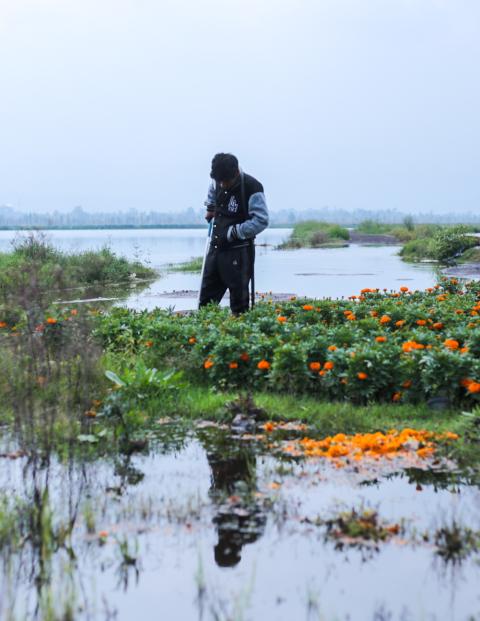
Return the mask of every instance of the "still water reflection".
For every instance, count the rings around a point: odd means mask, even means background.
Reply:
[[[372,620],[383,609],[389,619],[421,619],[456,620],[472,618],[480,611],[478,554],[453,567],[441,562],[432,545],[411,534],[432,530],[453,520],[479,530],[479,493],[476,487],[439,478],[435,485],[424,478],[420,487],[414,473],[383,478],[380,474],[366,486],[352,469],[337,470],[324,462],[287,462],[278,460],[265,445],[215,429],[186,433],[172,424],[163,428],[142,454],[82,461],[50,458],[39,465],[25,458],[5,461],[0,472],[0,489],[12,498],[27,499],[44,516],[24,542],[21,554],[10,554],[4,544],[0,570],[3,610],[13,593],[13,610],[34,619],[39,599],[49,593],[55,607],[62,605],[67,595],[74,608],[75,619],[181,619],[305,619],[315,606],[315,618]],[[341,508],[373,506],[388,522],[406,520],[409,535],[380,545],[367,554],[346,545],[340,550],[327,539],[317,519],[335,514]],[[71,537],[64,538],[65,529],[71,528]],[[106,531],[103,541],[97,533]]]

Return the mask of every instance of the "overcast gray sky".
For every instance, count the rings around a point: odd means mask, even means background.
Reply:
[[[480,0],[0,0],[0,202],[29,211],[68,210],[79,203],[88,211],[127,209],[174,211],[203,205],[211,157],[218,150],[237,154],[245,170],[263,181],[271,209],[325,207],[449,211],[468,211],[480,208]]]

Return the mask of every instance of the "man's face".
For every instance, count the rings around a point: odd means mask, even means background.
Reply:
[[[220,188],[223,189],[227,190],[232,187],[238,177],[239,173],[238,171],[235,176],[231,179],[226,181],[219,181],[218,183]]]

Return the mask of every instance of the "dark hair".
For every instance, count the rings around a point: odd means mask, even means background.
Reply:
[[[234,155],[226,153],[217,153],[212,160],[210,177],[218,182],[223,181],[230,181],[237,175],[239,168],[238,160]]]

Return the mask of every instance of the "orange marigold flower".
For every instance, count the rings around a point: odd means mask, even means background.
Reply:
[[[145,346],[148,348],[151,348],[153,345],[154,344],[152,340],[148,340],[145,342]]]
[[[460,315],[464,313],[464,311],[460,309],[456,309],[455,312],[455,314]]]
[[[402,286],[401,288],[400,286],[400,291],[402,292],[406,292],[410,289],[406,286]]]
[[[376,342],[382,343],[387,341],[387,337],[383,336],[376,336],[375,338]]]
[[[328,361],[324,363],[324,369],[327,370],[332,370],[334,367],[334,362],[330,361]]]
[[[441,322],[436,322],[433,324],[433,328],[439,330],[443,328],[444,326],[445,325]]]
[[[401,400],[402,396],[402,393],[400,392],[395,392],[392,397],[392,400],[396,402],[397,401]]]
[[[460,348],[460,353],[464,354],[469,352],[469,348],[467,346]]]
[[[342,312],[344,313],[343,314],[346,316],[350,315],[351,313],[352,315],[352,311],[350,310],[346,310]]]
[[[244,362],[248,362],[250,358],[248,353],[245,352],[240,355],[240,359]]]
[[[1,321],[0,324],[0,328],[4,328],[7,327],[7,323],[3,321]]]
[[[391,322],[391,317],[390,317],[387,315],[383,315],[380,319],[380,323],[382,324],[386,324],[390,322]]]
[[[269,369],[271,365],[267,360],[263,359],[257,364],[257,368],[261,370],[267,370]]]
[[[209,358],[205,360],[203,365],[206,370],[210,369],[214,364],[213,360]]]
[[[471,381],[467,387],[468,392],[473,393],[479,393],[480,391],[480,383]]]
[[[188,339],[188,343],[190,344],[194,344],[196,343],[196,339],[195,337],[191,337]]]
[[[329,345],[327,349],[330,351],[335,351],[337,350],[337,346],[333,345]]]
[[[477,310],[472,310],[470,313],[471,316],[478,316],[478,314]]]
[[[359,380],[366,380],[368,377],[367,373],[363,372],[359,372],[358,374],[357,372],[357,376]]]
[[[270,421],[268,421],[263,425],[263,429],[267,432],[271,432],[275,429],[276,425],[274,422]]]
[[[406,341],[406,342],[402,344],[402,350],[407,353],[414,350],[420,350],[425,348],[425,345],[418,343],[414,341]]]
[[[281,323],[285,323],[287,320],[288,319],[284,316],[278,316],[277,319],[277,321]]]
[[[420,326],[425,326],[427,322],[423,319],[420,319],[416,321],[416,324]]]
[[[377,317],[378,315],[378,311],[372,310],[374,311],[370,311],[370,316],[373,317]]]
[[[355,321],[356,319],[356,315],[352,313],[350,314],[345,318],[349,321]]]
[[[407,380],[403,382],[402,387],[406,389],[410,388],[412,384],[412,382],[411,380]]]
[[[52,325],[57,323],[57,319],[56,319],[52,317],[48,317],[46,320],[46,323]]]
[[[395,322],[395,326],[398,327],[402,327],[406,322],[406,320],[399,320]]]
[[[459,348],[459,343],[457,340],[453,339],[446,339],[443,344],[444,344],[444,346],[451,350],[455,350]]]
[[[476,324],[473,322],[469,322],[471,323],[468,323],[467,327],[471,329],[476,327]]]
[[[238,366],[238,362],[234,361],[233,361],[229,363],[229,368],[232,369],[237,369],[239,365]]]
[[[311,305],[307,304],[306,303],[303,307],[304,310],[309,311],[313,310],[315,308]]]
[[[321,363],[316,361],[312,362],[309,365],[310,370],[316,372],[320,370],[321,368]]]
[[[319,375],[322,376],[322,377],[326,375],[327,371],[323,370],[321,370],[320,372],[319,370]]]

